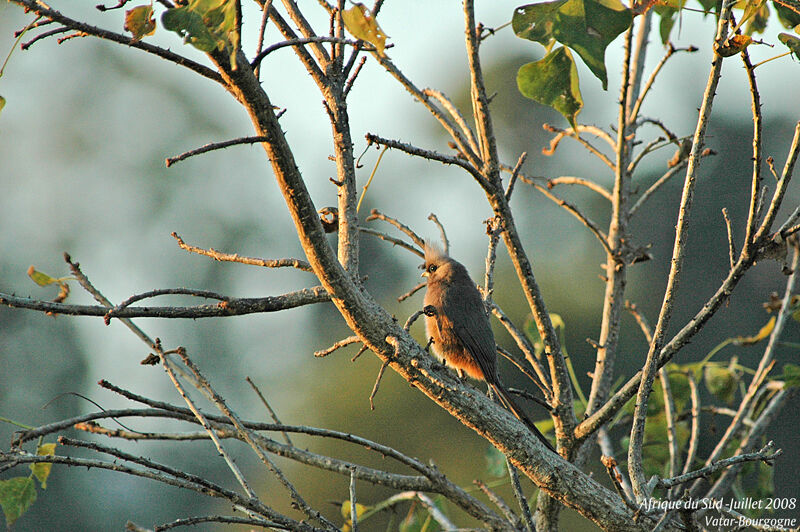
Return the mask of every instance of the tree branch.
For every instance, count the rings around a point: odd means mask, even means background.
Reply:
[[[300,290],[278,296],[270,296],[259,298],[230,298],[226,301],[215,304],[188,306],[142,307],[127,307],[113,313],[113,318],[128,318],[149,317],[174,319],[179,318],[197,319],[201,318],[235,316],[256,313],[281,311],[306,305],[330,301],[331,296],[321,287]],[[109,307],[89,305],[77,305],[38,300],[0,293],[0,305],[55,314],[104,317],[108,312]]]
[[[631,443],[628,454],[628,465],[631,476],[633,490],[638,502],[649,498],[642,465],[642,447],[648,402],[654,378],[659,366],[660,354],[667,328],[671,317],[685,252],[685,248],[697,174],[703,148],[706,131],[721,72],[723,57],[715,54],[701,106],[696,129],[692,142],[676,228],[676,234],[669,276],[658,320],[642,374],[642,378],[637,394],[637,399],[631,431]],[[732,4],[728,2],[723,4],[720,14],[715,41],[716,45],[721,45],[726,36]]]
[[[166,49],[141,41],[136,41],[131,37],[102,29],[70,18],[36,0],[9,0],[40,16],[61,24],[66,27],[83,33],[141,50],[189,69],[202,76],[215,82],[224,84],[220,75],[212,69]]]
[[[206,249],[187,244],[183,240],[176,232],[172,232],[171,236],[177,240],[179,246],[183,249],[189,252],[210,257],[218,261],[238,262],[244,264],[273,268],[286,267],[293,267],[300,270],[308,272],[312,271],[311,267],[306,261],[294,258],[274,259],[266,259],[246,257],[241,256],[235,253],[231,254],[217,251],[212,248]]]

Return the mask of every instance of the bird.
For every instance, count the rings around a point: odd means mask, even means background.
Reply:
[[[486,308],[479,292],[464,266],[433,245],[425,242],[423,271],[422,276],[428,278],[423,307],[427,336],[431,340],[434,354],[447,365],[455,369],[461,378],[465,374],[474,379],[485,382],[510,412],[527,426],[549,450],[556,452],[553,446],[536,427],[533,422],[519,407],[501,383],[497,371],[497,349]]]

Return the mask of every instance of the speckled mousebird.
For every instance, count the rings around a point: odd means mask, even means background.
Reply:
[[[497,350],[489,319],[481,296],[465,267],[432,245],[426,244],[422,277],[427,277],[427,289],[424,299],[425,321],[427,334],[432,340],[432,347],[437,357],[456,370],[461,377],[464,373],[477,380],[485,381],[500,399],[504,406],[528,427],[547,448],[555,452],[554,448],[513,400],[500,382],[497,372]]]

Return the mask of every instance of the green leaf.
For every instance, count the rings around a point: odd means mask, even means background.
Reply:
[[[240,39],[237,22],[236,0],[189,0],[186,5],[169,9],[162,14],[162,23],[166,29],[173,31],[184,37],[184,41],[204,52],[229,50],[231,55],[231,63],[235,68],[235,59],[239,46]]]
[[[787,388],[796,388],[800,387],[800,366],[790,363],[786,363],[783,368],[783,374],[781,378],[786,384]]]
[[[709,12],[713,11],[715,13],[719,13],[721,6],[721,0],[698,0],[701,6],[703,7],[704,11]]]
[[[155,32],[156,24],[153,15],[153,10],[152,5],[141,5],[133,8],[125,12],[125,17],[124,30],[132,32],[134,41],[138,41],[145,36],[151,35]]]
[[[785,27],[790,29],[800,25],[800,2],[788,0],[781,0],[772,2],[780,21]]]
[[[710,363],[705,366],[703,374],[706,387],[710,393],[727,404],[731,404],[734,398],[738,383],[740,379],[738,373],[730,366],[722,366],[714,363]]]
[[[738,22],[731,31],[731,33],[738,33],[738,31],[744,23],[750,20],[757,15],[765,4],[766,0],[746,0],[743,7],[743,11],[739,18]],[[740,2],[734,7],[741,7],[742,2]]]
[[[6,99],[2,96],[0,96],[0,110],[1,112],[6,103]]]
[[[601,80],[603,89],[607,89],[608,80],[604,62],[605,49],[616,37],[629,28],[632,22],[632,12],[618,0],[557,0],[553,2],[545,2],[518,7],[515,11],[512,20],[512,26],[517,36],[538,42],[546,46],[554,39],[576,51],[597,78]]]
[[[379,55],[383,56],[386,42],[387,36],[380,27],[375,19],[365,5],[361,3],[356,3],[353,7],[342,12],[343,21],[348,32],[358,39],[368,42],[374,45]]]
[[[26,512],[36,499],[36,492],[33,479],[30,477],[17,477],[0,481],[0,502],[6,521],[6,525],[10,528],[17,519]]]
[[[671,32],[675,22],[676,16],[679,10],[665,6],[656,6],[654,9],[656,13],[660,16],[659,33],[661,38],[662,44],[666,45],[670,39]]]
[[[752,35],[757,33],[762,34],[766,29],[770,14],[769,8],[766,3],[763,3],[759,9],[758,9],[747,23],[745,30],[746,35]]]
[[[666,0],[663,5],[660,3],[653,8],[655,13],[659,15],[660,19],[659,31],[662,43],[665,45],[669,42],[672,30],[676,21],[679,17],[686,0]]]
[[[571,54],[567,48],[560,47],[547,54],[542,60],[522,65],[517,74],[517,83],[520,93],[524,96],[555,109],[563,115],[575,129],[577,116],[583,105],[576,67]]]
[[[34,463],[29,466],[35,476],[39,481],[42,489],[47,489],[47,480],[51,471],[53,463]],[[53,456],[55,453],[56,443],[47,443],[40,445],[37,449],[37,455],[44,456]]]
[[[779,33],[778,38],[783,44],[787,46],[797,59],[800,59],[800,38],[786,33]]]

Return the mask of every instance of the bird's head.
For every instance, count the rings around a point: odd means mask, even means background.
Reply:
[[[422,276],[427,278],[429,284],[445,279],[453,275],[454,271],[454,265],[457,263],[436,246],[426,242],[424,249],[425,254],[424,256],[425,262],[420,267],[423,271]]]

